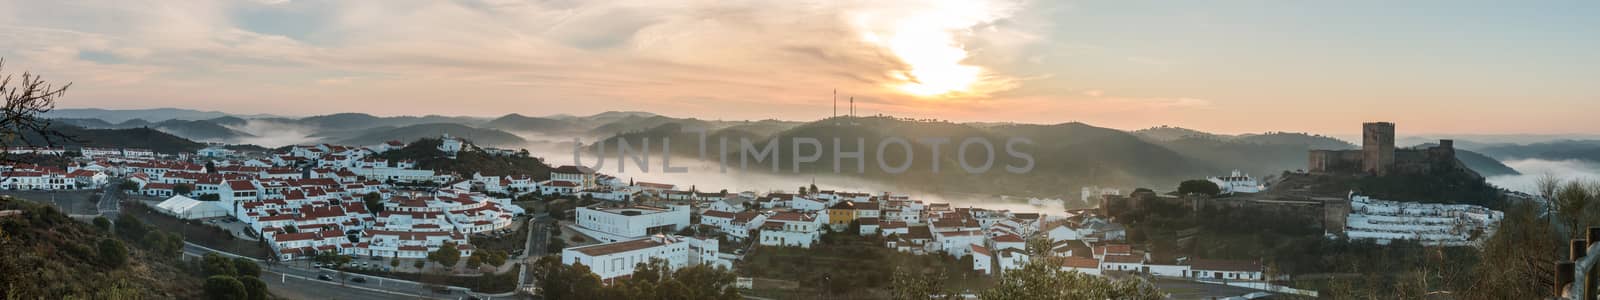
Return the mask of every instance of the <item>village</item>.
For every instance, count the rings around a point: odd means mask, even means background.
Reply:
[[[1209,205],[1306,206],[1286,201],[1237,200],[1200,204],[1180,195],[1152,195],[1148,190],[1125,193],[1115,188],[1084,188],[1078,200],[1100,207],[1053,211],[1014,211],[927,201],[889,191],[835,191],[803,186],[796,191],[712,191],[706,187],[625,180],[580,166],[554,166],[542,181],[533,174],[499,175],[447,173],[419,168],[416,161],[382,159],[379,155],[409,146],[406,142],[393,141],[368,146],[294,145],[262,153],[243,153],[217,144],[194,153],[160,154],[141,149],[81,148],[11,148],[9,155],[75,156],[61,168],[27,164],[5,165],[0,190],[41,191],[113,188],[148,200],[140,202],[175,219],[238,223],[237,236],[264,241],[275,261],[309,261],[328,254],[396,263],[375,265],[384,272],[421,272],[424,268],[395,268],[400,260],[428,260],[438,253],[474,257],[473,236],[501,235],[523,226],[522,220],[549,217],[556,219],[549,254],[559,254],[562,264],[583,264],[605,283],[630,276],[638,265],[659,258],[675,268],[704,264],[734,270],[749,253],[765,248],[809,249],[823,242],[825,236],[843,234],[870,238],[879,246],[906,254],[958,260],[973,273],[996,278],[1036,260],[1049,260],[1064,270],[1115,278],[1161,278],[1315,296],[1313,292],[1271,285],[1274,276],[1262,260],[1201,258],[1182,253],[1161,253],[1144,243],[1130,242],[1128,229],[1114,217],[1120,209],[1138,209],[1149,201],[1182,203],[1197,209]],[[1374,199],[1352,193],[1346,199],[1325,199],[1309,214],[1326,216],[1328,238],[1372,239],[1377,241],[1412,240],[1458,246],[1471,244],[1473,237],[1491,232],[1500,212],[1469,205],[1421,205]],[[1272,186],[1249,175],[1237,173],[1204,179],[1229,196],[1265,192]],[[451,158],[464,151],[509,157],[517,152],[476,146],[467,140],[444,135],[436,149]],[[517,201],[531,197],[544,200],[537,210]],[[751,279],[740,277],[740,288],[754,288]],[[1060,199],[1031,199],[1036,204]]]

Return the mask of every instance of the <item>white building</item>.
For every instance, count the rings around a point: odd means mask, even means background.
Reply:
[[[200,201],[183,196],[174,196],[157,204],[157,210],[167,214],[178,218],[190,220],[226,216],[228,210],[218,205],[219,202],[212,202]]]
[[[1256,179],[1247,174],[1243,174],[1238,170],[1233,170],[1230,176],[1222,177],[1208,177],[1207,180],[1217,185],[1220,189],[1222,194],[1243,193],[1257,193],[1266,189]]]
[[[602,241],[612,242],[637,239],[656,234],[671,234],[688,227],[690,223],[690,207],[681,205],[666,208],[647,206],[635,206],[619,208],[600,208],[580,207],[576,209],[576,217],[577,225],[573,228]]]
[[[670,268],[674,270],[691,265],[706,264],[727,266],[717,258],[718,246],[716,240],[698,239],[667,235],[655,235],[647,237],[608,243],[567,248],[562,250],[562,262],[568,265],[581,264],[586,266],[606,283],[611,283],[614,279],[631,275],[638,264],[647,263],[653,258],[665,261]]]
[[[993,255],[987,248],[980,245],[970,245],[972,255],[971,259],[972,259],[973,270],[978,271],[985,275],[993,275],[993,269],[992,265],[994,260]]]
[[[761,225],[759,244],[766,246],[785,246],[807,248],[819,240],[821,227],[825,222],[826,214],[821,214],[794,212],[779,212],[767,218],[766,222]]]

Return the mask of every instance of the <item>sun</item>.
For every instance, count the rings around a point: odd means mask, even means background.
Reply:
[[[984,71],[981,67],[964,63],[970,54],[957,40],[956,33],[973,25],[972,8],[943,6],[898,19],[881,35],[872,31],[867,31],[865,37],[868,42],[879,45],[899,59],[906,67],[891,71],[889,76],[899,81],[891,84],[893,88],[912,95],[930,97],[970,92],[981,79]]]

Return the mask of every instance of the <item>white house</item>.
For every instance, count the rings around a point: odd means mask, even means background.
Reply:
[[[1243,174],[1239,170],[1235,170],[1228,176],[1220,177],[1214,176],[1208,177],[1207,180],[1217,185],[1223,194],[1242,193],[1257,193],[1266,189],[1256,179],[1247,174]]]
[[[631,275],[638,264],[647,263],[653,258],[663,260],[672,269],[701,264],[724,265],[718,262],[716,240],[698,239],[667,235],[655,235],[647,237],[608,243],[567,248],[562,250],[562,262],[568,265],[581,264],[586,266],[607,284],[618,278]]]
[[[1263,268],[1259,261],[1223,260],[1195,259],[1190,262],[1190,267],[1193,273],[1193,277],[1205,279],[1246,280],[1263,280]]]
[[[603,241],[611,242],[636,239],[657,234],[671,234],[688,227],[690,223],[690,207],[682,205],[678,205],[665,208],[648,206],[636,206],[617,208],[602,208],[580,207],[576,209],[576,218],[577,224],[574,228]]]
[[[779,212],[769,217],[761,226],[759,244],[766,246],[788,246],[806,248],[810,248],[812,244],[819,240],[821,227],[825,222],[825,214],[794,212]]]
[[[972,254],[972,262],[973,270],[978,271],[985,275],[993,275],[993,268],[992,266],[994,259],[993,255],[988,248],[975,244],[970,246]]]

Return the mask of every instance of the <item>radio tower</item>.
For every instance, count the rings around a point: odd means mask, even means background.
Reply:
[[[833,113],[832,117],[837,117],[837,89],[833,89]]]

